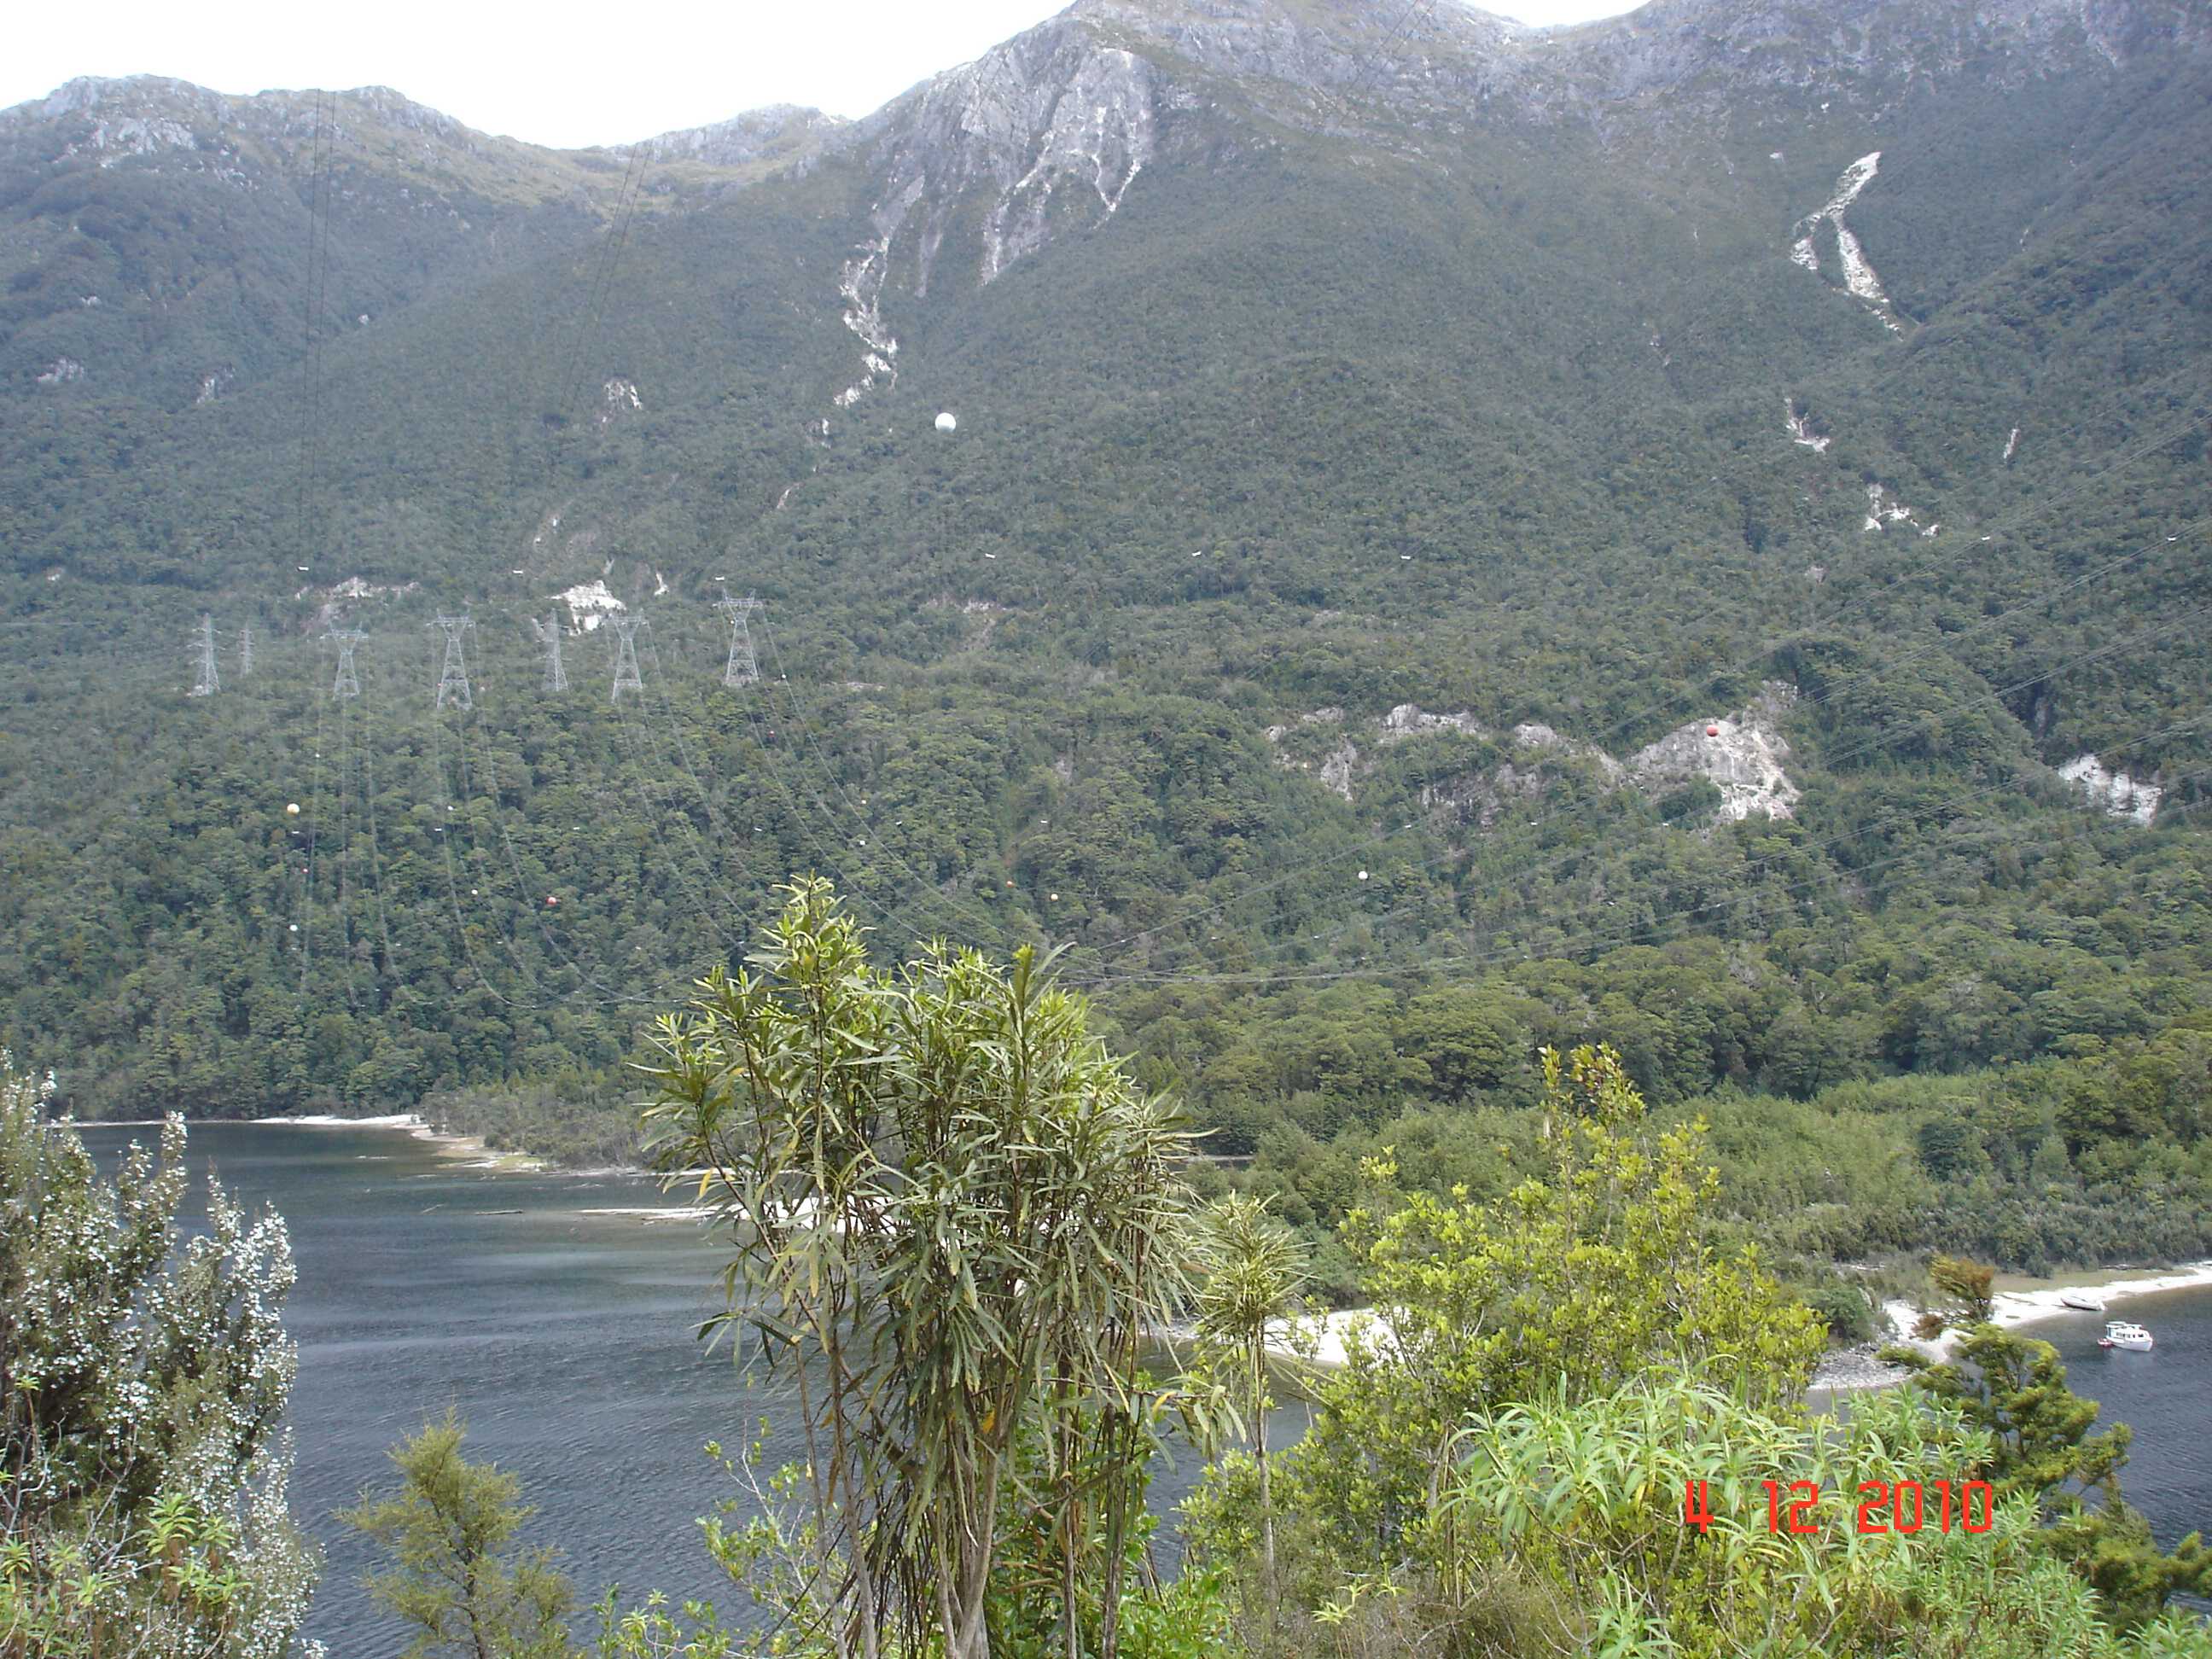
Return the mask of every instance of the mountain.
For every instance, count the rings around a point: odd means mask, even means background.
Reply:
[[[1856,0],[1832,6],[1665,0],[1613,21],[1544,32],[1424,0],[1398,11],[1321,0],[1087,0],[852,124],[782,108],[612,151],[557,152],[483,136],[382,91],[227,99],[171,82],[80,82],[0,117],[0,527],[9,693],[0,798],[4,1035],[101,1109],[154,1097],[211,1110],[438,1102],[546,1122],[617,1094],[641,1013],[743,945],[791,870],[834,873],[892,948],[921,933],[1067,945],[1146,1071],[1326,1215],[1365,1135],[1524,1099],[1537,1042],[1613,1039],[1655,1099],[1757,1097],[1744,1123],[1796,1123],[1838,1183],[1910,1170],[1909,1233],[2006,1255],[2203,1247],[2212,1197],[2179,1176],[2163,1209],[2122,1196],[2198,1146],[2206,986],[2204,428],[2212,416],[2212,8],[2154,0]],[[1874,1195],[1792,1190],[1854,1218],[1808,1249],[1868,1245]],[[712,604],[750,589],[759,684],[742,688],[745,641]],[[334,698],[335,628],[358,629],[359,698]],[[191,697],[202,614],[219,642],[220,688]],[[433,614],[471,609],[457,690]]]
[[[670,131],[644,142],[644,150],[657,161],[690,159],[722,167],[752,167],[801,161],[823,149],[837,143],[853,124],[812,109],[787,105],[778,105],[745,112],[725,121],[698,128]]]
[[[329,332],[369,327],[422,299],[549,256],[603,228],[626,202],[626,158],[603,151],[562,153],[477,132],[386,88],[228,98],[179,81],[142,77],[72,81],[46,99],[0,112],[0,176],[5,176],[7,383],[40,385],[57,363],[98,364],[97,396],[130,395],[167,413],[226,395],[296,362],[306,347],[310,276]],[[648,210],[667,207],[802,154],[837,125],[813,111],[758,111],[703,132],[669,134],[645,147],[659,165],[641,200]]]

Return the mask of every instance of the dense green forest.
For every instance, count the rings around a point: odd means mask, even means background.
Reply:
[[[940,264],[925,281],[908,232],[872,297],[898,369],[862,388],[854,272],[899,168],[933,143],[927,98],[776,170],[488,141],[386,94],[349,94],[265,128],[139,82],[0,118],[0,210],[12,228],[0,346],[0,1036],[88,1115],[414,1109],[580,1163],[634,1157],[635,1060],[645,1014],[747,949],[794,872],[834,877],[890,961],[930,937],[1054,947],[1146,1085],[1184,1102],[1224,1183],[1279,1193],[1334,1296],[1357,1288],[1336,1238],[1362,1158],[1389,1145],[1424,1178],[1496,1194],[1528,1167],[1539,1048],[1608,1042],[1651,1101],[1710,1116],[1731,1216],[1804,1263],[1946,1246],[2027,1268],[2212,1249],[2206,795],[2206,432],[2212,421],[2208,70],[2194,50],[1977,58],[1824,100],[1753,72],[1720,116],[1629,103],[1606,122],[1455,114],[1354,90],[1316,125],[1266,75],[1235,76],[1156,44],[1158,137],[1122,201],[975,276],[1005,205],[986,171],[939,168]],[[944,83],[981,106],[1103,26],[1075,18]],[[93,121],[135,100],[206,131],[201,149],[98,155]],[[1885,286],[1881,307],[1846,290],[1834,223],[1799,228],[1876,151],[1848,222]],[[720,597],[751,591],[759,683],[729,689]],[[469,702],[436,708],[440,614],[468,610]],[[642,617],[640,692],[611,699],[616,632],[592,584]],[[358,697],[337,697],[331,628],[360,629]],[[207,615],[220,686],[191,696]],[[562,692],[530,625],[562,626]],[[2094,799],[2062,767],[2123,780]]]
[[[726,1304],[707,1327],[804,1432],[807,1463],[764,1468],[760,1444],[705,1447],[731,1484],[695,1539],[719,1569],[719,1601],[607,1588],[583,1643],[580,1597],[511,1472],[466,1457],[466,1426],[450,1408],[391,1448],[389,1478],[337,1517],[380,1547],[366,1589],[425,1659],[698,1659],[879,1653],[1314,1656],[1443,1650],[1496,1659],[1564,1652],[2180,1659],[2212,1651],[2203,1625],[2168,1601],[2212,1583],[2212,1558],[2196,1533],[2164,1552],[2121,1489],[2130,1435],[2070,1391],[2052,1348],[1985,1323],[1988,1271],[1949,1262],[1961,1364],[1908,1351],[1918,1376],[1838,1418],[1805,1409],[1821,1327],[1723,1222],[1703,1125],[1656,1120],[1611,1049],[1544,1050],[1535,1173],[1494,1198],[1406,1183],[1393,1156],[1370,1158],[1340,1235],[1372,1311],[1346,1329],[1342,1363],[1315,1367],[1269,1334],[1308,1304],[1310,1252],[1261,1200],[1204,1200],[1174,1106],[1137,1085],[1028,948],[1006,963],[949,945],[887,969],[826,882],[797,883],[741,970],[715,973],[656,1023],[641,1121],[653,1163],[709,1206]],[[283,1218],[246,1215],[210,1180],[205,1232],[180,1235],[188,1129],[180,1115],[104,1176],[43,1081],[0,1069],[0,1636],[40,1656],[320,1659],[300,1634],[322,1562],[289,1505],[283,1416],[298,1360],[282,1316],[295,1277]],[[1147,1508],[1151,1474],[1172,1437],[1206,1459],[1200,1487],[1171,1518]],[[1286,1387],[1310,1393],[1311,1431],[1292,1448],[1270,1448],[1270,1401]],[[1166,1521],[1182,1547],[1179,1571],[1163,1574],[1152,1543]]]

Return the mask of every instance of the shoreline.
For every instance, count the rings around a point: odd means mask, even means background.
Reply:
[[[1992,1322],[2008,1330],[2082,1310],[2065,1308],[2058,1299],[2068,1292],[2087,1291],[2108,1302],[2185,1289],[2212,1288],[2212,1261],[2202,1261],[2159,1271],[2116,1267],[2016,1282],[2015,1288],[1996,1291]],[[1914,1346],[1938,1360],[1948,1358],[1956,1334],[1949,1330],[1930,1341],[1917,1340],[1910,1334],[1921,1310],[1901,1298],[1887,1302],[1877,1311],[1877,1325],[1887,1328],[1870,1341],[1825,1355],[1808,1387],[1840,1394],[1894,1385],[1910,1376],[1903,1368],[1885,1365],[1875,1356],[1889,1346]],[[1358,1321],[1380,1327],[1371,1309],[1360,1307],[1269,1323],[1266,1351],[1272,1356],[1328,1367],[1342,1366],[1346,1355],[1345,1338]],[[1311,1354],[1300,1354],[1292,1343],[1312,1346]]]
[[[1992,1324],[2012,1330],[2082,1310],[2064,1306],[2061,1297],[2087,1291],[2106,1302],[2188,1289],[2212,1288],[2212,1258],[2158,1270],[2118,1266],[2035,1278],[2001,1274],[2013,1285],[1993,1291]],[[319,1114],[211,1121],[246,1122],[260,1127],[398,1128],[432,1146],[439,1157],[465,1161],[464,1167],[506,1173],[538,1173],[592,1178],[647,1176],[649,1171],[622,1166],[564,1170],[527,1152],[496,1152],[478,1136],[434,1127],[416,1112],[357,1117]],[[1924,1341],[1911,1335],[1922,1310],[1904,1298],[1892,1298],[1876,1309],[1877,1334],[1870,1340],[1826,1354],[1808,1387],[1836,1394],[1894,1385],[1910,1374],[1875,1357],[1886,1346],[1913,1346],[1939,1362],[1949,1358],[1955,1329]],[[1269,1322],[1265,1352],[1274,1358],[1334,1369],[1346,1362],[1346,1337],[1359,1323],[1380,1328],[1371,1307],[1358,1307]],[[654,1221],[702,1219],[713,1212],[698,1206],[583,1207],[577,1213]],[[166,1120],[78,1120],[83,1127],[157,1127]]]
[[[2131,1267],[2104,1268],[2088,1275],[2063,1275],[2063,1282],[2050,1279],[2033,1281],[2026,1288],[1997,1291],[1995,1298],[1997,1323],[2008,1328],[2028,1324],[2061,1314],[2082,1311],[2064,1307],[2058,1299],[2063,1294],[2086,1291],[2109,1301],[2174,1291],[2212,1286],[2212,1259],[2149,1272]]]
[[[549,1168],[544,1160],[528,1153],[497,1152],[477,1136],[434,1128],[416,1112],[361,1117],[346,1117],[331,1114],[274,1116],[242,1120],[259,1127],[287,1126],[315,1128],[334,1127],[404,1129],[415,1139],[431,1144],[441,1158],[468,1160],[463,1167],[514,1173],[543,1173]]]
[[[440,1158],[459,1161],[462,1168],[501,1174],[537,1174],[577,1180],[655,1180],[658,1172],[640,1167],[622,1164],[580,1168],[562,1167],[535,1153],[494,1149],[481,1136],[434,1127],[419,1113],[407,1112],[352,1117],[331,1113],[271,1115],[250,1118],[191,1120],[187,1122],[246,1124],[259,1127],[343,1128],[404,1131],[412,1138],[429,1144]],[[581,1206],[574,1213],[586,1216],[632,1218],[648,1224],[670,1220],[696,1222],[716,1213],[710,1206],[680,1205]],[[161,1127],[166,1119],[82,1121],[82,1127],[101,1129]],[[696,1170],[677,1173],[695,1176],[704,1172]]]
[[[2020,1329],[2069,1314],[2099,1318],[2095,1311],[2069,1308],[2059,1299],[2066,1294],[2087,1292],[2109,1304],[2131,1297],[2179,1290],[2212,1287],[2212,1261],[2203,1261],[2153,1273],[2127,1267],[2089,1270],[2037,1279],[2015,1278],[2014,1287],[1994,1291],[1991,1323],[2005,1330]],[[1909,1301],[1896,1297],[1881,1305],[1876,1323],[1887,1325],[1889,1335],[1825,1357],[1810,1386],[1840,1393],[1893,1385],[1909,1376],[1903,1369],[1883,1364],[1875,1355],[1885,1346],[1911,1346],[1940,1363],[1950,1359],[1958,1334],[1952,1328],[1929,1340],[1911,1335],[1922,1311]]]

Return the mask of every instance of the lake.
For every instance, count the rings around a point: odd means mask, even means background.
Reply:
[[[656,1204],[654,1186],[641,1180],[516,1174],[471,1169],[400,1130],[195,1123],[189,1149],[197,1177],[212,1160],[226,1185],[248,1203],[273,1202],[289,1224],[300,1277],[285,1314],[301,1356],[291,1412],[297,1451],[292,1504],[328,1553],[308,1632],[344,1655],[398,1650],[401,1627],[378,1616],[357,1583],[374,1553],[331,1518],[368,1483],[386,1480],[385,1449],[452,1405],[468,1420],[468,1454],[514,1471],[539,1513],[526,1536],[556,1545],[587,1598],[611,1582],[682,1598],[717,1589],[695,1525],[728,1487],[700,1453],[709,1438],[738,1445],[762,1409],[726,1358],[705,1357],[690,1333],[713,1306],[711,1280],[718,1261],[692,1224],[581,1213],[585,1209]],[[106,1148],[154,1130],[90,1132],[92,1144]]]
[[[2123,1421],[2134,1428],[2133,1449],[2120,1480],[2127,1500],[2148,1516],[2160,1543],[2169,1548],[2191,1531],[2212,1532],[2212,1290],[2196,1288],[2118,1299],[2106,1314],[2069,1313],[2021,1328],[2023,1334],[2053,1344],[2066,1365],[2069,1388],[2102,1406],[2100,1426]],[[2150,1352],[2100,1350],[2095,1342],[2112,1317],[2141,1322],[2154,1334],[2155,1346]]]
[[[732,1490],[700,1449],[711,1438],[735,1451],[776,1404],[694,1340],[696,1324],[718,1307],[713,1279],[721,1260],[691,1223],[587,1212],[660,1206],[654,1185],[639,1179],[475,1170],[400,1130],[204,1123],[192,1126],[189,1153],[196,1172],[215,1164],[227,1185],[252,1205],[273,1202],[289,1223],[300,1276],[285,1314],[301,1354],[291,1415],[298,1446],[292,1505],[327,1551],[326,1571],[307,1630],[343,1656],[398,1650],[400,1627],[378,1615],[358,1584],[374,1555],[331,1517],[368,1485],[386,1480],[386,1448],[451,1405],[469,1422],[469,1454],[514,1471],[540,1511],[525,1538],[556,1545],[586,1601],[610,1584],[732,1601],[699,1543],[696,1522]],[[2124,1486],[2168,1544],[2212,1519],[2212,1401],[2203,1384],[2212,1360],[2212,1292],[2191,1291],[2128,1300],[2114,1311],[2151,1327],[2159,1346],[2150,1355],[2098,1351],[2101,1316],[2064,1316],[2029,1328],[2061,1348],[2073,1386],[2136,1430]],[[153,1129],[94,1128],[86,1138],[105,1158]],[[1156,1496],[1173,1502],[1195,1473],[1188,1456],[1156,1482]],[[795,1455],[795,1437],[769,1438],[765,1461],[771,1468]],[[1273,1439],[1295,1438],[1300,1418],[1285,1413]]]
[[[474,1169],[401,1130],[195,1122],[189,1140],[196,1214],[210,1162],[232,1193],[253,1206],[272,1202],[289,1223],[300,1278],[284,1314],[301,1354],[291,1414],[296,1448],[292,1507],[326,1550],[325,1572],[307,1631],[342,1656],[399,1650],[404,1632],[376,1612],[358,1583],[377,1553],[331,1517],[369,1484],[387,1481],[386,1448],[452,1405],[468,1421],[467,1454],[514,1472],[539,1512],[524,1538],[556,1545],[586,1601],[616,1582],[628,1592],[718,1598],[727,1619],[737,1600],[708,1558],[696,1526],[733,1486],[701,1451],[709,1439],[738,1452],[777,1403],[732,1370],[726,1346],[707,1356],[692,1333],[720,1305],[714,1279],[722,1261],[694,1223],[586,1212],[662,1206],[655,1183],[635,1177],[528,1174]],[[88,1128],[105,1165],[131,1139],[155,1140],[156,1128]],[[1155,1486],[1164,1499],[1178,1498],[1196,1471],[1187,1455]],[[763,1460],[769,1471],[799,1455],[797,1436],[769,1437]]]

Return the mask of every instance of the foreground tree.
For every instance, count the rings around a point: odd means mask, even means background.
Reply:
[[[317,1557],[285,1506],[289,1454],[279,1429],[296,1364],[280,1310],[295,1278],[285,1225],[272,1211],[251,1219],[210,1180],[206,1231],[185,1243],[175,1221],[186,1185],[184,1122],[173,1116],[162,1127],[158,1157],[135,1146],[106,1181],[71,1124],[46,1117],[52,1085],[21,1075],[0,1052],[0,1651],[71,1659],[128,1655],[155,1659],[269,1659],[321,1650],[296,1640],[318,1576]]]
[[[1938,1299],[1933,1306],[1923,1311],[1913,1327],[1912,1336],[1922,1341],[1933,1341],[1948,1328],[1968,1328],[1990,1321],[1994,1316],[1994,1267],[1972,1260],[1938,1254],[1931,1259],[1928,1270],[1930,1286]]]
[[[2024,1495],[1958,1499],[1959,1479],[1990,1462],[1991,1438],[1952,1407],[1911,1390],[1867,1396],[1843,1419],[1760,1411],[1731,1393],[1679,1376],[1657,1375],[1613,1394],[1576,1403],[1558,1396],[1476,1414],[1455,1439],[1455,1461],[1439,1483],[1440,1564],[1419,1611],[1445,1637],[1516,1623],[1559,1651],[1627,1655],[1765,1655],[1778,1659],[2106,1659],[2212,1655],[2212,1643],[2195,1621],[2172,1616],[2130,1636],[2113,1628],[2099,1601],[2045,1551],[2033,1503]],[[1460,1651],[1548,1650],[1469,1644]],[[1768,1510],[1768,1485],[1780,1492],[1778,1520]],[[1686,1511],[1686,1492],[1702,1492],[1693,1521]]]
[[[416,1632],[406,1659],[566,1659],[571,1652],[565,1622],[577,1604],[573,1587],[554,1565],[550,1547],[516,1553],[515,1536],[537,1510],[520,1502],[520,1482],[514,1474],[463,1457],[465,1427],[450,1410],[445,1419],[406,1438],[387,1453],[401,1480],[398,1490],[340,1513],[342,1521],[380,1544],[393,1559],[393,1567],[365,1581],[374,1598]]]
[[[933,947],[896,976],[869,964],[864,937],[824,882],[796,883],[767,944],[737,977],[714,975],[687,1012],[661,1021],[647,1125],[656,1158],[715,1206],[731,1255],[719,1333],[750,1334],[757,1363],[792,1385],[806,1443],[803,1581],[817,1587],[795,1613],[842,1655],[939,1643],[951,1659],[982,1659],[992,1645],[988,1618],[1001,1512],[1017,1484],[1060,1550],[1061,1638],[1074,1648],[1079,1584],[1104,1585],[1100,1651],[1115,1652],[1126,1551],[1157,1409],[1139,1364],[1139,1342],[1185,1306],[1194,1194],[1178,1172],[1189,1143],[1163,1103],[1139,1096],[1088,1029],[1083,1000],[1048,985],[1042,966],[1024,949],[1006,971],[974,952]],[[1022,1468],[1023,1437],[1033,1437],[1034,1474]]]
[[[1726,1251],[1715,1242],[1717,1175],[1704,1160],[1701,1123],[1647,1133],[1642,1102],[1611,1050],[1583,1048],[1568,1056],[1544,1052],[1549,1178],[1524,1183],[1495,1205],[1395,1189],[1395,1166],[1382,1160],[1368,1172],[1384,1186],[1381,1209],[1355,1213],[1348,1226],[1373,1319],[1348,1334],[1346,1365],[1322,1379],[1316,1430],[1291,1461],[1302,1508],[1332,1534],[1347,1559],[1420,1554],[1435,1522],[1432,1492],[1469,1413],[1554,1395],[1572,1404],[1609,1394],[1658,1367],[1708,1379],[1763,1406],[1790,1401],[1800,1394],[1824,1345],[1819,1320],[1787,1297],[1750,1247]]]
[[[1204,1279],[1198,1300],[1200,1356],[1224,1360],[1235,1377],[1233,1396],[1245,1420],[1256,1472],[1261,1559],[1265,1579],[1274,1579],[1275,1559],[1272,1484],[1267,1432],[1269,1409],[1267,1334],[1271,1322],[1286,1320],[1299,1309],[1310,1276],[1310,1255],[1300,1239],[1267,1211],[1267,1200],[1233,1194],[1217,1203],[1209,1213],[1204,1243]]]
[[[1990,1437],[1990,1475],[2002,1493],[2024,1497],[2049,1523],[2040,1541],[2099,1591],[2122,1622],[2135,1625],[2155,1616],[2175,1593],[2203,1593],[2212,1583],[2212,1553],[2193,1531],[2171,1553],[2158,1549],[2144,1516],[2124,1503],[2119,1480],[2133,1433],[2124,1423],[2094,1433],[2100,1407],[2071,1391],[2054,1346],[1984,1322],[1964,1335],[1953,1360],[1937,1364],[1919,1349],[1900,1346],[1885,1351],[1883,1358],[1914,1370],[1920,1389],[1951,1406]]]

